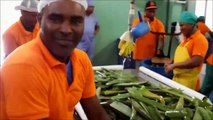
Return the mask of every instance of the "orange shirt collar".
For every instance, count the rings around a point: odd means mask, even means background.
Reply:
[[[21,28],[21,32],[27,34],[31,34],[33,32],[26,31],[22,23],[21,24],[21,20],[20,20],[17,22],[20,28]],[[33,31],[38,31],[39,29],[39,24],[37,22],[36,24]]]
[[[57,65],[61,65],[64,64],[65,66],[65,64],[56,59],[49,51],[43,43],[40,37],[40,32],[38,35],[37,33],[37,38],[36,39],[39,46],[42,54],[44,58],[47,62],[51,68],[57,66]]]
[[[200,33],[200,30],[195,30],[197,31],[193,34],[188,38],[187,39],[184,35],[184,42],[182,43],[185,43],[192,39],[202,33]]]
[[[23,25],[22,24],[20,19],[18,22],[17,22],[19,26],[21,31],[19,31],[26,34],[30,34],[31,33],[25,30]]]
[[[200,30],[196,30],[196,32],[190,36],[190,39],[192,39],[200,34]]]
[[[154,20],[149,23],[156,22],[156,17],[154,17]]]

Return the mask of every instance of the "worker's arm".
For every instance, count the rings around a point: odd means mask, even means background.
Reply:
[[[158,47],[157,52],[157,56],[162,57],[166,56],[165,55],[163,51],[165,42],[164,43],[164,38],[159,38]]]
[[[4,34],[3,37],[3,44],[4,48],[5,58],[13,51],[19,46],[16,44],[16,40],[15,39],[12,35],[8,34]]]
[[[83,34],[82,38],[81,39],[81,40],[77,46],[77,48],[84,51],[84,52],[88,52],[89,46],[91,43],[87,34]]]
[[[99,33],[100,27],[97,23],[95,27],[95,31],[94,35],[97,35],[98,31]]]
[[[190,59],[184,62],[175,63],[173,64],[169,64],[165,66],[165,70],[167,73],[171,71],[176,68],[190,69],[196,67],[197,67],[203,63],[204,58],[202,56],[196,55],[194,56]]]
[[[160,35],[156,38],[158,38],[158,44],[157,48],[158,46],[157,54],[161,56],[164,56],[163,50],[164,48],[166,35]],[[157,23],[156,27],[158,28],[156,28],[158,33],[159,31],[160,33],[162,33],[160,32],[165,33],[165,29],[163,23],[161,21],[157,21]]]
[[[80,102],[89,120],[110,120],[110,118],[103,108],[102,107],[99,102],[98,98],[95,96],[93,97],[83,99],[82,98]]]
[[[94,17],[95,26],[94,35],[96,36],[100,29],[100,25],[99,22],[94,14],[93,13]]]
[[[159,50],[163,50],[164,46],[165,43],[164,38],[159,38],[159,44],[158,48]]]
[[[100,103],[96,95],[95,83],[94,78],[94,72],[92,66],[92,65],[89,59],[86,55],[87,54],[82,54],[81,59],[83,60],[82,62],[84,66],[83,66],[84,68],[82,72],[83,72],[85,76],[85,80],[82,80],[82,84],[84,85],[84,88],[80,102],[81,105],[84,110],[85,114],[86,114],[88,119],[91,120],[110,120],[109,116],[108,115],[105,111],[100,104]],[[83,82],[84,81],[86,82]]]

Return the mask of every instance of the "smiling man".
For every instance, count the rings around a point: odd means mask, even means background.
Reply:
[[[201,70],[208,47],[208,43],[206,39],[202,34],[196,27],[197,17],[196,15],[190,12],[186,11],[184,11],[181,15],[179,21],[182,34],[183,32],[184,37],[184,41],[181,43],[179,45],[176,49],[174,59],[174,63],[172,64],[167,64],[165,67],[165,72],[169,72],[173,70],[174,73],[173,80],[185,86],[194,90],[199,90],[200,86],[200,83],[199,74]]]
[[[1,69],[1,78],[0,83],[1,87],[1,114],[0,119],[45,119],[68,120],[73,120],[74,106],[80,101],[81,104],[89,120],[109,120],[109,118],[104,110],[101,106],[96,96],[95,90],[94,75],[90,61],[85,53],[75,48],[79,42],[82,36],[84,28],[84,23],[85,11],[87,7],[87,3],[86,0],[40,0],[38,7],[38,20],[40,27],[40,34],[32,41],[20,47],[10,56],[6,59]],[[71,72],[71,76],[67,76],[67,72]]]

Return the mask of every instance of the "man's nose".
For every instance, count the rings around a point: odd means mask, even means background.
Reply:
[[[155,13],[153,12],[152,11],[151,16],[155,16]]]
[[[72,28],[71,24],[67,21],[65,21],[61,26],[61,32],[65,34],[68,34],[72,33]]]

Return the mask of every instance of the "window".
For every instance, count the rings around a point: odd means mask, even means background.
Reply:
[[[213,22],[212,15],[212,11],[213,7],[212,9],[213,1],[211,0],[197,0],[196,3],[195,9],[195,13],[198,17],[201,16],[205,16],[206,18],[206,24],[212,31],[213,29]]]

